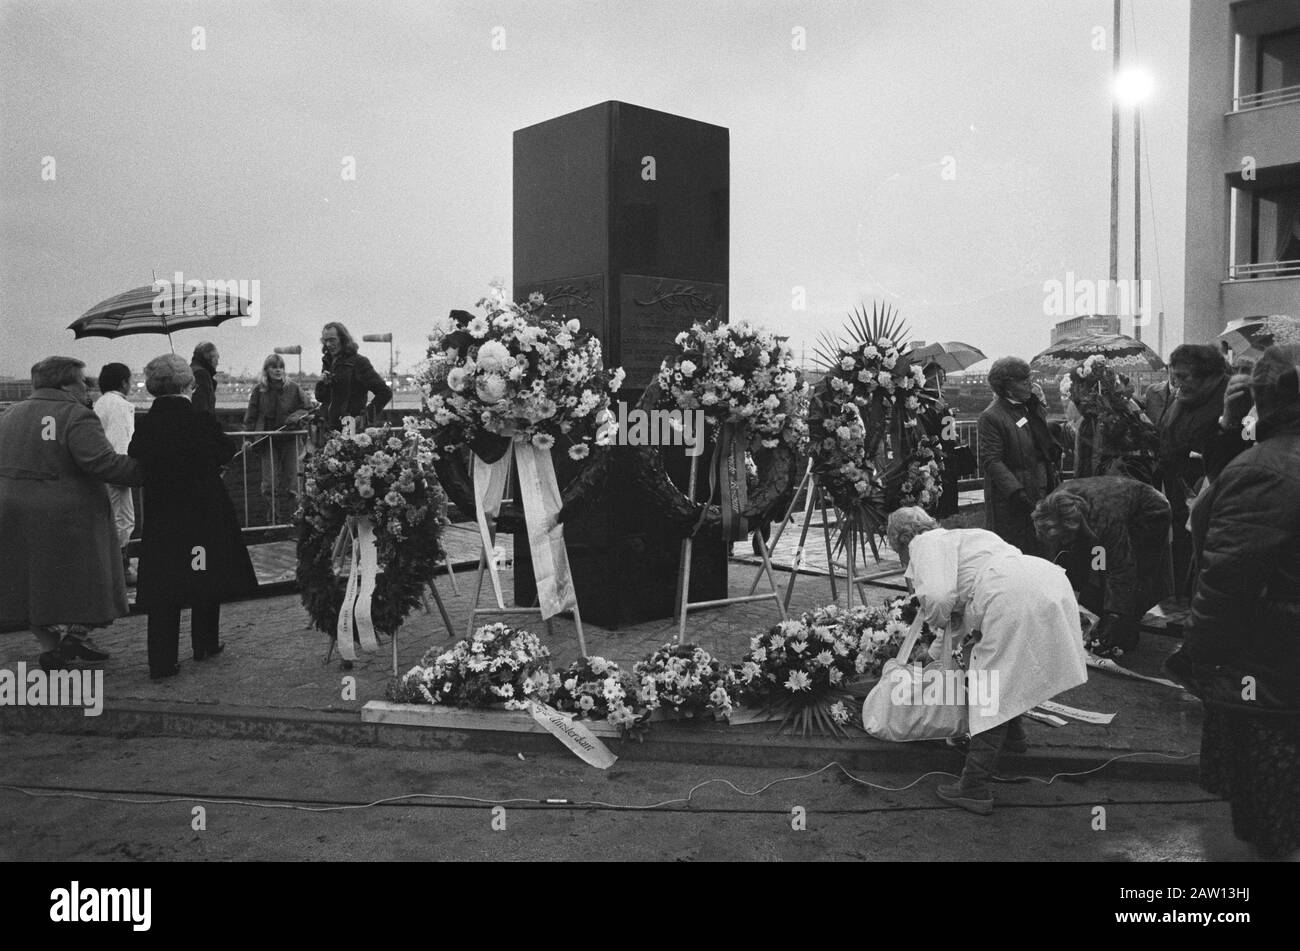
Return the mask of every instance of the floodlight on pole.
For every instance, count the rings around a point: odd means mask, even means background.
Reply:
[[[298,358],[298,376],[300,380],[302,377],[301,363],[302,349],[301,345],[291,345],[293,346],[276,347],[272,349],[274,353],[282,355],[296,355]]]
[[[1133,312],[1135,340],[1142,340],[1143,307],[1148,303],[1141,300],[1141,137],[1141,106],[1150,98],[1155,86],[1150,73],[1140,66],[1131,66],[1121,71],[1115,78],[1114,91],[1116,101],[1125,107],[1133,109],[1134,172],[1134,293],[1131,300]]]
[[[393,380],[394,364],[393,337],[391,333],[371,334],[366,334],[361,337],[364,342],[385,342],[389,343],[390,351],[390,370],[388,378],[390,384]]]
[[[1120,105],[1129,108],[1137,107],[1149,100],[1154,90],[1154,82],[1148,70],[1138,66],[1133,66],[1120,71],[1114,80],[1114,94]]]

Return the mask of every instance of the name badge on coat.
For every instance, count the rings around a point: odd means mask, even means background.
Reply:
[[[1016,421],[1016,426],[1021,428],[1025,427],[1028,423],[1027,417],[1022,417]]]

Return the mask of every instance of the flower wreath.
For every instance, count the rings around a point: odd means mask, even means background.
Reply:
[[[624,377],[623,369],[604,370],[600,341],[591,331],[582,329],[577,321],[552,318],[543,294],[535,292],[522,305],[509,300],[499,283],[476,305],[487,313],[477,316],[455,310],[430,333],[427,363],[417,376],[424,409],[439,450],[438,473],[445,489],[459,508],[472,515],[475,507],[468,457],[471,452],[487,463],[502,458],[511,440],[526,441],[545,451],[557,446],[567,449],[567,459],[583,466],[563,491],[562,522],[603,487],[613,418],[609,410],[610,396],[620,388]]]
[[[445,498],[431,471],[436,456],[433,442],[413,417],[406,417],[401,427],[373,427],[357,432],[333,433],[322,448],[306,457],[305,493],[294,522],[299,527],[297,577],[303,603],[317,629],[334,638],[348,580],[335,574],[335,546],[351,515],[372,518],[380,573],[372,600],[372,621],[376,630],[391,637],[422,599],[423,591],[443,557],[441,542]]]
[[[925,390],[925,373],[912,359],[907,328],[888,307],[874,308],[869,318],[864,310],[852,312],[846,326],[847,340],[824,337],[817,353],[827,372],[813,392],[807,417],[814,473],[856,538],[864,538],[876,551],[876,538],[883,533],[888,513],[903,505],[919,505],[934,512],[942,494],[936,487],[943,467],[943,449],[939,439],[926,436],[919,420],[923,407],[937,398]]]
[[[1134,388],[1127,377],[1117,372],[1102,354],[1093,354],[1071,369],[1061,382],[1061,395],[1072,402],[1082,415],[1081,442],[1093,448],[1094,455],[1106,458],[1096,460],[1108,466],[1108,460],[1125,460],[1148,472],[1153,469],[1159,448],[1159,436],[1156,428],[1136,401]],[[1141,477],[1140,472],[1134,471],[1135,477]]]
[[[637,408],[649,410],[703,411],[708,434],[713,438],[714,452],[722,453],[727,432],[738,434],[757,471],[757,478],[739,518],[753,523],[771,519],[787,505],[796,483],[807,444],[806,410],[808,389],[795,365],[791,348],[774,335],[743,322],[731,324],[715,319],[696,324],[676,337],[677,352],[663,361],[657,376],[645,391]],[[716,530],[724,522],[721,504],[691,500],[668,478],[660,452],[650,447],[638,448],[637,480],[655,510],[664,514],[685,533]]]

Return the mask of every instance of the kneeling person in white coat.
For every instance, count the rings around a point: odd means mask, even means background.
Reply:
[[[1088,680],[1078,606],[1065,570],[1043,559],[1026,555],[991,532],[980,529],[944,530],[920,508],[903,508],[891,514],[887,527],[890,541],[906,568],[905,575],[920,603],[921,616],[933,628],[949,629],[955,643],[961,643],[962,635],[974,635],[968,668],[977,678],[997,672],[998,697],[986,706],[968,702],[970,745],[960,782],[938,788],[939,799],[980,814],[991,814],[994,802],[988,785],[1005,744],[1023,746],[1023,730],[1017,718],[1036,705]]]

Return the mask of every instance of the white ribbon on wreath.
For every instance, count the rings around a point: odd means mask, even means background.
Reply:
[[[345,546],[351,549],[350,566],[347,585],[338,617],[336,642],[341,658],[350,661],[355,660],[354,631],[363,651],[368,653],[379,650],[371,615],[372,600],[376,585],[379,566],[373,519],[366,516],[349,516],[334,549],[336,563]]]
[[[474,455],[473,482],[477,519],[484,549],[488,553],[495,551],[487,519],[496,519],[499,514],[512,457],[516,460],[539,603],[543,618],[548,619],[577,605],[563,534],[563,527],[557,520],[562,500],[550,452],[526,442],[512,440],[503,456],[493,463],[487,463]],[[505,606],[496,557],[489,555],[488,567],[498,607],[504,610]]]

